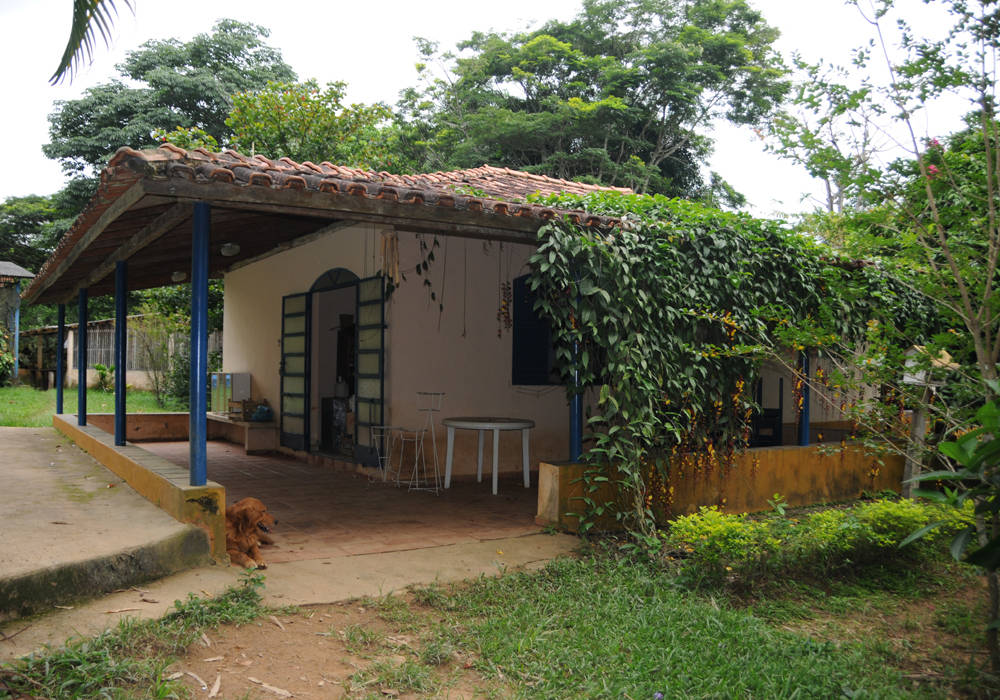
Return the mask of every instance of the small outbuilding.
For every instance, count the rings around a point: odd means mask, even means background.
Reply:
[[[13,367],[10,376],[16,378],[18,375],[20,322],[21,281],[34,278],[34,274],[13,262],[7,261],[0,261],[0,321],[4,326],[9,335],[10,348],[13,355]]]

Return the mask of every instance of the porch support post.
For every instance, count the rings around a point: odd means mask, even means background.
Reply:
[[[77,344],[78,400],[77,416],[78,425],[83,426],[87,425],[87,339],[88,313],[87,309],[88,293],[86,288],[81,288],[78,294],[78,321]]]
[[[582,453],[582,436],[583,412],[582,393],[580,393],[579,370],[575,369],[573,377],[574,388],[575,392],[570,401],[570,462],[578,462]],[[575,340],[573,346],[574,363],[579,363],[579,341]],[[578,292],[576,299],[579,308],[581,297]],[[576,282],[579,289],[579,276],[577,276]]]
[[[582,427],[583,417],[582,394],[577,392],[572,398],[570,404],[570,462],[578,462],[582,453]],[[574,385],[579,390],[578,379],[578,372],[574,372]]]
[[[798,442],[799,446],[808,446],[810,443],[810,399],[809,362],[808,350],[803,350],[800,355],[800,363],[803,380],[801,393],[802,401],[802,406],[799,417],[799,421]]]
[[[15,282],[15,292],[17,296],[17,302],[14,309],[13,350],[13,381],[16,385],[19,381],[19,332],[20,310],[20,302],[21,284],[19,280]]]
[[[58,304],[57,309],[57,327],[56,350],[56,375],[55,379],[56,383],[56,414],[62,414],[64,411],[64,375],[65,369],[64,365],[63,348],[65,341],[65,304]]]
[[[115,346],[114,350],[115,362],[115,412],[114,429],[116,446],[124,446],[126,442],[126,396],[127,332],[127,261],[117,261],[115,269]]]
[[[191,286],[190,385],[189,430],[190,470],[190,486],[202,486],[206,484],[207,478],[207,317],[210,223],[210,205],[204,202],[197,202],[194,206],[193,221]]]

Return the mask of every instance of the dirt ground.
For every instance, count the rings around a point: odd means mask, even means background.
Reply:
[[[181,681],[191,689],[193,698],[243,699],[376,697],[381,698],[401,698],[436,697],[456,699],[509,696],[500,683],[484,678],[472,666],[473,660],[445,646],[435,646],[433,639],[433,619],[413,604],[412,595],[303,607],[291,612],[265,617],[243,627],[226,626],[209,633],[167,672],[180,675]]]
[[[211,632],[168,670],[191,689],[193,698],[255,699],[289,698],[472,698],[513,696],[513,690],[500,679],[483,677],[474,666],[476,660],[442,641],[439,612],[421,605],[412,592],[402,596],[389,596],[298,608],[239,627],[227,626]],[[971,578],[931,598],[906,599],[843,610],[815,609],[803,619],[777,621],[778,626],[822,641],[849,642],[865,637],[878,639],[913,689],[937,689],[947,696],[978,697],[977,690],[961,680],[961,663],[969,662],[982,666],[981,614],[985,614],[983,581]]]

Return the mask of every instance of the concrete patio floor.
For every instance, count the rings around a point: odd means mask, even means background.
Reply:
[[[224,484],[230,501],[252,494],[269,501],[279,520],[275,547],[267,547],[265,602],[270,605],[310,605],[369,595],[384,595],[413,585],[456,581],[515,569],[537,567],[558,556],[572,555],[580,543],[575,536],[541,534],[533,522],[537,489],[525,489],[515,478],[501,484],[500,496],[491,496],[489,483],[460,482],[438,496],[370,481],[364,475],[280,456],[247,457],[235,444],[209,443],[209,477]],[[14,586],[21,573],[47,576],[95,568],[119,571],[124,577],[109,591],[75,584],[73,577],[59,576],[62,585],[47,590],[51,600],[34,606],[34,618],[0,619],[0,661],[12,659],[47,645],[60,645],[71,635],[90,635],[114,625],[123,617],[158,618],[190,594],[215,596],[238,582],[242,569],[210,563],[203,534],[196,528],[176,522],[51,428],[0,428],[5,487],[14,505],[0,552],[0,593]],[[193,533],[202,539],[202,564],[162,578],[163,567],[123,567],[147,546]],[[181,463],[187,463],[187,442],[142,445]],[[151,556],[152,565],[166,564]]]
[[[543,530],[533,521],[537,511],[537,488],[534,478],[531,488],[525,489],[518,474],[501,481],[499,494],[493,497],[488,479],[452,481],[452,488],[438,492],[412,491],[359,473],[276,454],[247,456],[239,445],[217,441],[208,442],[208,478],[226,487],[227,505],[250,495],[263,501],[279,522],[274,532],[275,546],[263,549],[268,563],[310,560],[349,555],[382,553],[524,536]],[[181,465],[188,466],[188,441],[139,443],[141,448]]]

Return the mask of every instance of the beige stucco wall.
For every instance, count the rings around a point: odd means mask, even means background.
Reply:
[[[512,337],[510,329],[498,329],[499,284],[527,272],[526,262],[533,246],[442,237],[427,275],[438,300],[431,301],[423,276],[412,272],[420,258],[415,234],[399,233],[400,267],[408,277],[388,303],[388,371],[391,378],[391,420],[394,425],[421,426],[424,418],[417,412],[416,391],[445,391],[442,416],[502,416],[530,418],[537,423],[531,434],[531,458],[533,469],[539,461],[565,460],[568,456],[568,405],[563,387],[511,386]],[[477,432],[456,430],[455,474],[468,474],[476,471]],[[501,433],[500,471],[517,471],[521,465],[520,435],[516,432]],[[438,420],[436,429],[440,464],[443,470],[445,451],[445,431]],[[487,436],[484,471],[490,469],[491,445]],[[430,246],[432,237],[424,237]]]
[[[308,291],[315,280],[329,269],[340,267],[347,268],[362,278],[375,273],[375,246],[380,229],[370,224],[358,224],[333,230],[308,242],[225,274],[223,342],[223,371],[248,372],[252,375],[252,398],[257,399],[266,398],[275,411],[279,411],[281,310],[282,296]]]
[[[438,300],[431,302],[423,276],[414,271],[420,256],[416,234],[399,232],[400,268],[407,278],[386,305],[386,423],[409,427],[423,426],[423,415],[416,410],[417,391],[439,391],[447,393],[436,424],[438,454],[443,472],[445,452],[445,431],[439,420],[445,416],[486,415],[526,417],[537,421],[531,439],[531,463],[566,459],[568,451],[568,408],[563,387],[516,387],[511,385],[511,330],[503,328],[498,338],[499,283],[527,272],[524,265],[532,247],[442,236],[427,274]],[[251,372],[253,398],[265,398],[279,410],[280,318],[282,296],[307,291],[318,277],[331,268],[345,267],[364,279],[381,269],[381,235],[385,227],[357,223],[228,273],[225,279],[224,370]],[[475,473],[476,432],[457,431],[455,474]],[[501,434],[501,471],[519,471],[521,455],[518,432]],[[315,391],[312,397],[314,416],[318,415],[320,398]],[[318,422],[314,420],[313,443],[318,439]],[[488,469],[491,450],[487,437],[486,460]]]

